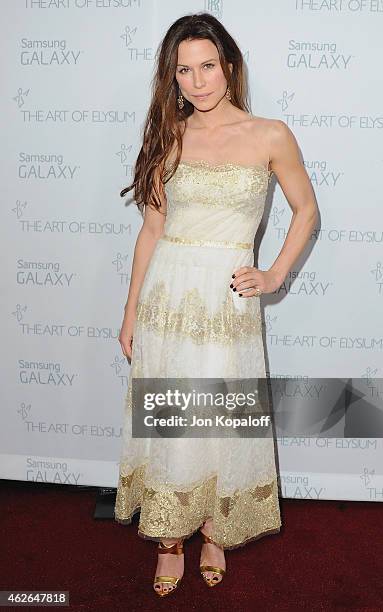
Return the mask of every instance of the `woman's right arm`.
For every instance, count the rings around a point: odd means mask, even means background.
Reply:
[[[160,212],[149,206],[145,206],[144,215],[144,221],[137,237],[132,265],[131,278],[129,288],[127,301],[124,310],[124,317],[119,337],[119,341],[124,355],[131,361],[132,353],[133,330],[139,293],[153,252],[158,240],[163,233],[166,211],[166,202],[164,198],[161,204]]]

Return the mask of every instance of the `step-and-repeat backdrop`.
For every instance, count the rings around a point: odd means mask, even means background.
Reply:
[[[314,376],[364,378],[367,392],[379,391],[373,381],[383,373],[382,329],[383,277],[381,176],[382,172],[383,89],[381,75],[383,0],[235,0],[217,1],[101,0],[2,0],[0,7],[2,51],[2,194],[1,218],[3,270],[1,312],[2,331],[0,477],[32,481],[116,487],[125,397],[129,367],[117,342],[129,285],[135,239],[143,221],[136,207],[118,193],[131,180],[133,164],[141,145],[141,129],[148,107],[155,52],[168,26],[181,15],[206,10],[219,18],[238,42],[247,65],[252,114],[285,120],[297,138],[318,202],[321,218],[306,251],[276,294],[263,296],[267,365],[271,376],[284,376],[303,383]],[[383,497],[383,438],[344,436],[344,413],[329,405],[328,435],[305,437],[279,432],[277,445],[282,497],[381,501]],[[265,270],[276,258],[286,236],[292,212],[279,185],[273,183],[268,199],[258,263]]]

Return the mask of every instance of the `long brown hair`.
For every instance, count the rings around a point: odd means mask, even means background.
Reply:
[[[183,108],[179,109],[177,99],[179,94],[177,81],[175,76],[178,56],[178,46],[184,39],[209,39],[217,48],[221,65],[231,94],[231,104],[249,112],[245,83],[242,53],[234,40],[221,23],[210,13],[202,13],[184,15],[171,25],[161,42],[156,55],[156,70],[151,84],[152,98],[143,130],[143,143],[137,158],[134,170],[134,179],[132,184],[123,189],[120,193],[121,197],[134,188],[134,199],[141,213],[148,204],[159,211],[164,193],[164,183],[172,177],[181,158],[182,146],[182,136],[186,118],[193,113],[194,106],[185,98]],[[165,162],[175,143],[177,143],[175,160],[169,168],[165,168]],[[232,63],[232,73],[227,64]]]

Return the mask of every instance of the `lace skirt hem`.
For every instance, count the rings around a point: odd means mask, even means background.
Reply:
[[[224,550],[232,550],[243,547],[252,542],[260,539],[268,535],[272,535],[280,533],[281,523],[277,527],[269,529],[248,538],[244,541],[240,542],[236,544],[228,545],[223,546]],[[120,519],[115,516],[115,521],[123,525],[131,525],[134,515],[140,512],[140,507],[136,508],[129,519]],[[145,540],[150,540],[155,542],[159,542],[165,537],[156,537],[145,534],[138,529],[137,534],[140,537]],[[191,538],[203,525],[206,520],[211,517],[206,517],[200,524],[197,528],[190,532],[180,537],[185,540]]]
[[[145,465],[138,467],[126,476],[120,476],[115,505],[115,520],[123,525],[130,524],[135,513],[140,512],[138,535],[144,539],[159,541],[165,538],[190,538],[209,517],[213,519],[212,539],[225,549],[234,549],[265,535],[278,533],[281,525],[277,481],[276,477],[268,483],[236,491],[232,494],[223,496],[217,492],[217,477],[213,476],[186,492],[173,490],[164,486],[158,490],[148,487],[145,482]]]

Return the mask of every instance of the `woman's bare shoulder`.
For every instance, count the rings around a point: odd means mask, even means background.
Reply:
[[[281,125],[286,125],[282,120],[278,119],[261,116],[252,115],[253,123],[254,127],[260,131],[266,134],[275,130],[281,129]]]
[[[269,147],[272,143],[276,144],[281,144],[294,140],[294,135],[284,120],[258,116],[253,116],[254,120],[254,129],[256,132],[257,137],[263,137],[265,143],[268,143]]]

